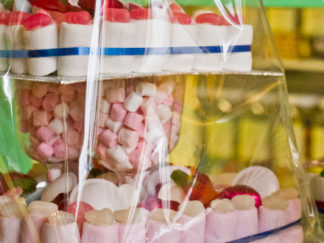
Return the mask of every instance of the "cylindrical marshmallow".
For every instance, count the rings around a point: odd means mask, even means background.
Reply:
[[[191,217],[187,215],[183,214],[177,222],[179,222],[182,226],[181,236],[180,241],[182,243],[193,243],[191,242],[200,243],[204,243],[205,237],[205,231],[206,219],[205,215],[201,217]]]
[[[56,24],[53,23],[45,27],[39,28],[36,30],[30,31],[24,30],[25,45],[25,50],[46,49],[51,49],[58,48],[58,29]],[[56,71],[57,69],[57,57],[43,57],[41,58],[28,58],[27,62],[28,74],[35,76],[44,76]]]
[[[118,133],[118,132],[121,128],[123,124],[122,122],[117,122],[112,120],[108,118],[108,119],[105,120],[105,127],[109,128],[112,132],[117,133]]]
[[[93,29],[93,25],[90,24],[88,25],[70,24],[63,22],[60,27],[60,48],[77,47],[92,47],[91,42]],[[63,76],[87,76],[88,70],[89,59],[89,55],[77,55],[75,56],[63,56],[58,58],[58,75]]]
[[[155,95],[156,91],[156,86],[153,84],[144,82],[140,82],[136,87],[136,93],[140,96],[148,96],[153,97]]]
[[[53,225],[49,223],[45,223],[43,226],[42,231],[41,243],[79,243],[80,236],[79,235],[79,230],[76,224],[77,223],[72,223],[64,225]]]
[[[20,243],[21,228],[22,224],[23,218],[9,218],[0,216],[0,224],[1,228],[0,241],[2,243]]]
[[[121,223],[118,223],[119,231],[119,238],[120,242],[125,243],[145,243],[145,222],[140,222],[138,223],[130,224],[126,225]]]
[[[257,208],[254,207],[254,208],[246,210],[236,210],[237,215],[236,228],[235,233],[236,239],[240,239],[249,236],[253,235],[258,233],[258,213]]]
[[[153,47],[161,48],[159,47],[165,48],[169,46],[170,38],[170,24],[163,19],[146,19],[144,20],[136,20],[135,22],[136,28],[135,47],[144,48],[155,48]],[[134,66],[133,71],[135,72],[152,73],[161,72],[164,64],[167,60],[168,56],[166,51],[163,55],[155,55],[150,53],[146,53],[142,56],[136,56],[134,62]]]
[[[104,47],[123,48],[129,48],[134,47],[136,26],[134,22],[126,23],[120,23],[114,22],[104,21],[103,27],[104,33]],[[134,56],[128,55],[121,55],[119,56],[102,56],[101,63],[100,73],[130,73],[133,69],[134,60]]]
[[[209,24],[198,24],[197,38],[197,42],[198,46],[223,46],[222,37],[222,26],[217,26]],[[224,67],[224,62],[223,58],[222,53],[204,53],[200,54],[194,54],[194,62],[193,69],[201,71],[221,71]]]
[[[121,129],[118,133],[118,143],[126,147],[130,148],[134,147],[135,148],[137,144],[139,139],[138,132],[127,128],[121,128]]]
[[[119,163],[120,164],[127,167],[124,168],[128,168],[131,169],[132,167],[132,166],[129,162],[128,157],[126,153],[120,145],[117,145],[117,146],[110,148],[107,149],[107,155],[118,164],[116,165],[117,167]]]
[[[21,243],[36,243],[40,242],[41,235],[41,231],[43,226],[47,221],[48,217],[44,215],[36,214],[28,214],[22,224],[21,239]]]
[[[187,25],[175,24],[171,24],[171,44],[170,42],[171,47],[192,47],[197,46],[197,32],[198,30],[197,25]],[[192,69],[194,61],[194,54],[171,54],[168,59],[165,63],[163,69],[166,70],[189,71]]]
[[[108,114],[110,110],[110,103],[108,103],[105,99],[101,99],[100,104],[100,112],[106,114]]]
[[[279,228],[286,225],[287,223],[288,218],[288,214],[286,211],[278,210],[271,210],[263,206],[258,207],[259,223],[259,233],[260,233],[278,228]]]
[[[146,223],[146,242],[149,243],[170,243],[168,242],[176,243],[180,242],[181,232],[180,230],[175,229],[172,225],[164,223],[158,222],[152,219],[148,219]]]
[[[298,220],[301,218],[302,209],[301,208],[301,202],[299,198],[295,198],[297,199],[288,200],[289,204],[288,208],[287,209],[288,217],[287,224],[289,224]]]
[[[86,221],[83,225],[81,243],[119,243],[118,224],[116,223],[110,226],[99,226],[93,225],[87,222]]]
[[[0,41],[0,50],[5,50],[9,47],[7,46],[6,46],[10,40],[8,36],[8,32],[7,27],[6,25],[0,24],[0,36],[2,37],[2,41]],[[5,72],[9,69],[8,60],[7,58],[0,58],[0,72]],[[6,39],[7,41],[4,40]]]
[[[143,100],[143,98],[139,95],[133,91],[126,97],[124,105],[125,109],[131,112],[135,112],[140,106]]]

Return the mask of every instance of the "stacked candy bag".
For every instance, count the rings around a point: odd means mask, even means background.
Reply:
[[[15,107],[12,123],[17,125],[19,143],[26,154],[39,163],[46,164],[48,176],[42,181],[27,177],[15,179],[14,172],[5,176],[10,179],[0,197],[0,239],[2,243],[17,242],[68,243],[141,242],[145,243],[226,242],[320,242],[322,235],[305,175],[299,159],[288,109],[284,72],[275,50],[262,4],[257,0],[251,0],[251,8],[238,0],[205,8],[184,3],[166,1],[135,3],[116,0],[80,0],[76,2],[53,0],[34,0],[22,5],[17,2],[1,14],[0,29],[11,45],[3,47],[0,57],[9,67],[2,65],[6,80],[14,83],[14,89],[3,87],[8,97],[13,98]],[[209,126],[221,126],[232,122],[238,127],[239,135],[229,143],[215,133],[207,133]],[[228,149],[236,150],[228,158],[212,157],[207,153],[223,140]],[[257,128],[248,121],[255,120],[259,114],[263,114],[266,125],[255,134],[247,132]],[[270,96],[279,101],[271,112],[264,109],[261,103]],[[252,153],[247,161],[246,150]]]

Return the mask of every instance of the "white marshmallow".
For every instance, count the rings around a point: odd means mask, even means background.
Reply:
[[[143,97],[142,97],[133,91],[126,97],[124,104],[125,109],[131,112],[135,112],[140,106],[143,100]]]
[[[153,111],[155,114],[156,106],[154,99],[151,96],[150,98],[146,100],[146,101],[141,104],[141,109],[143,113],[146,116],[147,115],[149,111]]]
[[[25,46],[24,36],[23,34],[25,29],[23,25],[15,25],[11,26],[8,26],[8,34],[12,44],[12,49],[15,50],[24,50]],[[24,74],[28,73],[27,64],[27,59],[25,58],[11,58],[10,65],[10,71],[13,73],[20,74]]]
[[[172,115],[172,111],[171,111],[170,107],[169,107],[165,105],[160,105],[158,106],[157,107],[157,114],[160,119],[161,123],[164,124],[171,119]]]
[[[135,150],[136,147],[126,147],[122,146],[123,149],[126,153],[128,155],[134,150]]]
[[[109,103],[124,102],[126,97],[126,93],[125,88],[121,87],[111,87],[113,88],[108,88],[105,90],[106,98]]]
[[[161,89],[160,86],[157,90],[155,95],[154,98],[156,104],[159,105],[167,98],[168,94],[164,92],[164,89]],[[164,88],[163,86],[162,88]]]
[[[25,49],[28,50],[43,49],[47,49],[58,48],[58,30],[57,25],[54,23],[44,27],[43,27],[33,31],[29,31],[25,30],[24,32],[25,44]],[[57,69],[57,57],[44,57],[42,58],[28,58],[27,62],[28,74],[36,76],[44,76],[56,71]]]
[[[126,153],[120,145],[115,146],[117,147],[108,148],[107,151],[108,156],[117,163],[116,166],[118,166],[118,165],[124,168],[126,167],[127,168],[131,169],[132,167],[129,162],[128,157]]]
[[[251,45],[253,40],[253,27],[250,25],[244,25],[241,27],[227,26],[223,26],[222,29],[223,42],[228,44],[226,45],[228,46],[247,45]],[[225,48],[223,54],[225,62],[224,69],[240,71],[250,71],[252,68],[252,52],[245,52],[235,53],[227,52]]]
[[[138,84],[136,88],[136,93],[141,96],[149,96],[153,97],[155,95],[156,91],[156,87],[155,85],[150,83],[141,82],[139,83]]]
[[[91,42],[93,29],[93,25],[88,25],[70,24],[63,22],[60,27],[60,48],[75,47],[91,47]],[[88,70],[89,56],[87,55],[82,56],[81,54],[76,56],[64,56],[58,58],[58,75],[63,76],[87,76]]]
[[[62,103],[58,104],[55,108],[54,112],[54,116],[59,119],[67,118],[69,111],[69,106],[65,103]]]
[[[108,118],[105,122],[105,126],[111,130],[112,132],[117,133],[119,133],[117,132],[121,129],[122,125],[122,122],[116,122]]]
[[[222,46],[223,44],[221,36],[222,30],[222,26],[218,26],[207,24],[198,24],[197,41],[198,46]],[[193,69],[201,71],[221,71],[224,67],[224,62],[223,58],[222,53],[213,53],[211,54],[205,53],[201,54],[195,54]]]
[[[197,25],[187,25],[175,24],[171,24],[171,47],[192,47],[197,46],[197,33],[198,29]],[[165,63],[163,69],[166,70],[170,70],[189,71],[192,69],[194,61],[194,54],[172,54]]]
[[[135,38],[135,33],[136,29],[135,27],[135,23],[118,23],[114,22],[104,21],[103,30],[104,28],[104,47],[115,47],[119,48],[123,47],[125,48],[130,47],[134,47]],[[129,73],[132,71],[134,62],[134,56],[102,56],[101,63],[100,73]]]
[[[136,26],[135,47],[144,48],[165,47],[169,47],[170,37],[169,33],[170,29],[170,24],[163,19],[149,19],[147,20],[136,20],[135,22]],[[161,72],[164,64],[167,61],[168,55],[152,55],[148,54],[150,55],[136,56],[135,55],[133,71],[135,72],[152,73]]]
[[[175,81],[174,83],[173,78],[169,78],[169,79],[163,82],[159,85],[159,88],[164,91],[168,91],[167,92],[168,95],[172,93],[175,86]]]
[[[152,143],[153,144],[159,142],[159,140],[161,140],[164,136],[164,132],[161,130],[150,130],[152,131],[148,131],[145,135],[145,139],[148,143]]]
[[[106,114],[108,114],[110,110],[110,103],[108,103],[105,99],[101,99],[100,104],[100,112]]]

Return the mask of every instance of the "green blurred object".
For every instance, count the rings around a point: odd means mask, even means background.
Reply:
[[[23,194],[29,194],[34,192],[35,190],[36,192],[37,181],[32,178],[20,178],[12,181],[13,185],[16,187],[21,187],[23,190]]]
[[[0,81],[0,152],[3,162],[4,163],[0,163],[0,172],[17,171],[25,174],[29,171],[32,166],[32,161],[22,150],[20,146],[18,141],[17,136],[16,116],[14,108],[13,98],[14,91],[13,82],[7,78],[1,78]]]

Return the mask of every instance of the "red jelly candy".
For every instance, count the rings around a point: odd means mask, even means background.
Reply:
[[[181,6],[176,3],[172,3],[169,7],[173,13],[180,13],[182,10]]]
[[[7,25],[7,21],[8,23],[7,18],[7,14],[5,13],[0,13],[0,25]]]
[[[159,208],[167,208],[171,209],[175,211],[178,211],[179,203],[175,201],[167,201],[163,200],[153,197],[149,198],[144,202],[137,206],[140,207],[141,207],[146,209],[151,212],[153,210]]]
[[[108,8],[116,8],[123,9],[124,7],[123,3],[117,0],[108,0]]]
[[[7,17],[8,22],[6,23],[9,25],[18,25],[22,24],[22,22],[31,16],[30,14],[23,12],[12,12],[8,14]]]
[[[133,3],[129,3],[128,10],[129,8],[129,12],[130,11],[134,9],[143,9],[143,7],[137,4]]]
[[[171,16],[171,23],[179,23],[183,25],[189,25],[193,22],[192,21],[191,17],[186,14],[182,13],[178,12],[180,13],[173,13]]]
[[[36,29],[50,25],[52,23],[52,19],[50,15],[42,13],[37,13],[24,20],[22,23],[25,27],[27,31],[31,31]]]
[[[95,210],[92,206],[87,203],[81,201],[79,202],[74,202],[69,205],[66,210],[66,212],[70,213],[74,215],[78,226],[81,226],[85,221],[86,223],[85,214],[87,212],[93,210]],[[78,208],[78,213],[77,211]]]
[[[154,16],[154,11],[151,9],[134,9],[130,11],[130,15],[132,19],[139,20],[148,19],[152,19]]]
[[[48,11],[52,18],[56,23],[59,27],[61,24],[61,23],[65,21],[65,14],[57,11]]]
[[[73,24],[77,24],[86,25],[91,21],[91,16],[87,11],[84,11],[80,12],[69,12],[65,14],[65,22]]]
[[[38,6],[36,7],[42,8],[46,10],[58,11],[63,13],[67,12],[68,9],[71,5],[66,1],[68,3],[64,4],[63,5],[63,1],[59,0],[34,0],[33,3],[33,5]]]
[[[227,15],[226,18],[223,16],[221,18],[221,25],[229,26],[232,25],[239,25],[243,23],[244,21],[243,16],[239,17],[240,16],[236,14],[234,15]]]
[[[128,23],[130,20],[130,14],[128,10],[126,9],[114,9],[108,8],[106,12],[106,20],[110,21],[108,22],[113,22]]]
[[[222,19],[221,17],[216,14],[212,13],[206,13],[204,14],[198,15],[195,20],[196,20],[197,25],[199,22],[199,24],[208,23],[214,25],[221,25]]]

